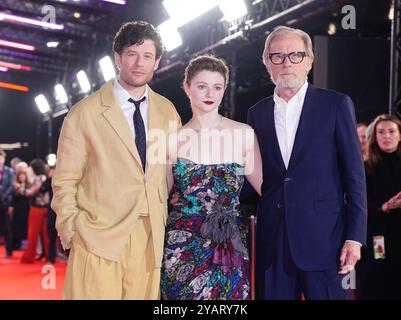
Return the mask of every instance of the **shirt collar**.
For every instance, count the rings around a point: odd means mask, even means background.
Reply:
[[[278,93],[277,86],[274,90],[274,94],[273,98],[275,103],[278,104],[282,105],[286,105],[292,102],[295,102],[303,104],[308,86],[308,82],[306,80],[305,82],[295,95],[287,102],[278,95]]]
[[[131,104],[127,101],[131,98],[135,100],[141,100],[144,96],[146,99],[147,102],[148,100],[148,85],[146,85],[144,94],[138,99],[134,99],[121,85],[118,81],[117,78],[115,78],[113,83],[113,87],[116,95],[121,105],[126,105],[128,102],[131,106]]]

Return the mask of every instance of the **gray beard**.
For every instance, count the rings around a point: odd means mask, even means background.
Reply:
[[[286,81],[282,79],[279,79],[275,82],[273,81],[277,87],[279,87],[285,89],[294,89],[298,88],[302,86],[303,82],[298,79],[295,79],[290,81]]]

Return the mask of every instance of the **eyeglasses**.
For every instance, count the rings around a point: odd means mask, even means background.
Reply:
[[[298,64],[301,63],[306,55],[306,51],[296,51],[298,52],[282,53],[269,53],[269,56],[268,54],[270,60],[273,64],[278,65],[283,64],[286,58],[288,57],[289,61],[294,64]]]

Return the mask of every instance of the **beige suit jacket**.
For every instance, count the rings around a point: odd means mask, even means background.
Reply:
[[[77,236],[84,244],[89,251],[103,258],[118,261],[133,229],[139,215],[149,215],[152,231],[156,267],[160,267],[163,253],[164,232],[167,215],[166,152],[167,133],[181,126],[180,118],[171,102],[149,88],[148,101],[148,139],[146,172],[145,176],[131,130],[113,92],[111,80],[94,93],[76,104],[69,112],[64,120],[60,135],[57,154],[57,163],[52,183],[54,194],[52,206],[57,215],[56,226],[64,248],[70,248],[73,237]]]

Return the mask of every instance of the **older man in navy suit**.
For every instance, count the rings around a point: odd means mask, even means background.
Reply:
[[[344,276],[352,271],[360,256],[361,246],[365,243],[367,211],[364,167],[357,134],[353,102],[349,97],[337,92],[315,88],[307,82],[307,76],[312,67],[314,57],[310,36],[301,30],[279,26],[267,37],[263,54],[263,60],[269,74],[276,87],[273,96],[263,99],[248,111],[248,122],[255,130],[260,146],[263,162],[263,175],[262,196],[259,204],[256,241],[256,271],[259,297],[263,299],[300,299],[303,294],[306,299],[348,299]]]

